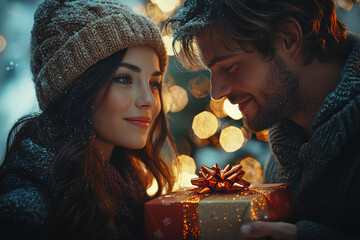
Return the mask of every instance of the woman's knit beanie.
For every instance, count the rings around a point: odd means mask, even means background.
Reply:
[[[56,0],[45,0],[37,9],[34,16],[34,25],[31,34],[31,69],[34,76],[35,87],[39,105],[42,110],[46,109],[62,91],[85,71],[100,60],[108,57],[119,50],[134,46],[146,45],[153,47],[156,51],[160,61],[160,72],[165,72],[167,61],[166,50],[159,31],[154,22],[147,17],[133,12],[127,7],[114,0],[78,0],[74,1]]]

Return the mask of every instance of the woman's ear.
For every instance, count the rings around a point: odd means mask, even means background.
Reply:
[[[299,23],[296,19],[292,18],[290,18],[284,23],[280,26],[280,31],[278,34],[279,40],[278,44],[279,49],[278,50],[282,51],[285,56],[290,59],[295,59],[298,55],[301,49],[302,45],[302,29]]]

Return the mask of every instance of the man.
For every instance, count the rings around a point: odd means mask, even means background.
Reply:
[[[360,238],[358,223],[360,214],[360,37],[347,32],[346,27],[336,18],[334,1],[330,0],[186,0],[174,17],[167,24],[174,32],[174,46],[178,44],[181,49],[175,54],[193,67],[206,67],[211,71],[212,97],[216,100],[226,96],[233,104],[238,104],[243,115],[245,127],[253,131],[269,129],[269,141],[273,155],[268,160],[265,167],[264,182],[290,182],[295,199],[296,209],[296,219],[293,223],[277,222],[256,222],[242,226],[242,235],[251,238],[261,238],[269,236],[273,239],[356,239]]]

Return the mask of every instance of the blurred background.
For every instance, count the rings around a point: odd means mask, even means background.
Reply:
[[[209,95],[210,87],[209,72],[205,71],[190,72],[185,70],[173,56],[171,48],[172,37],[164,32],[163,37],[168,49],[169,57],[169,66],[165,81],[168,89],[164,94],[166,109],[169,119],[170,129],[174,138],[183,168],[177,187],[187,186],[189,177],[193,177],[203,164],[211,167],[214,163],[218,163],[222,169],[228,164],[233,164],[241,163],[246,173],[244,179],[257,183],[262,181],[262,170],[269,151],[266,131],[254,134],[248,132],[242,127],[241,114],[236,105],[232,105],[228,100],[213,101]],[[30,33],[32,26],[34,13],[41,0],[0,0],[0,164],[3,160],[8,132],[17,119],[27,113],[39,111],[29,66],[30,40]],[[165,22],[182,2],[182,0],[123,0],[122,2],[137,12],[147,15],[153,19],[162,30]],[[360,0],[336,0],[338,17],[346,24],[350,31],[360,33]]]

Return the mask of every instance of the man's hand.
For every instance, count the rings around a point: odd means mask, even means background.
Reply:
[[[288,240],[294,240],[296,237],[297,233],[297,229],[296,225],[284,222],[270,222],[256,221],[258,222],[253,222],[245,224],[241,227],[241,234],[245,237],[253,239],[259,238],[260,239],[265,239],[265,237],[271,237],[271,239]]]

